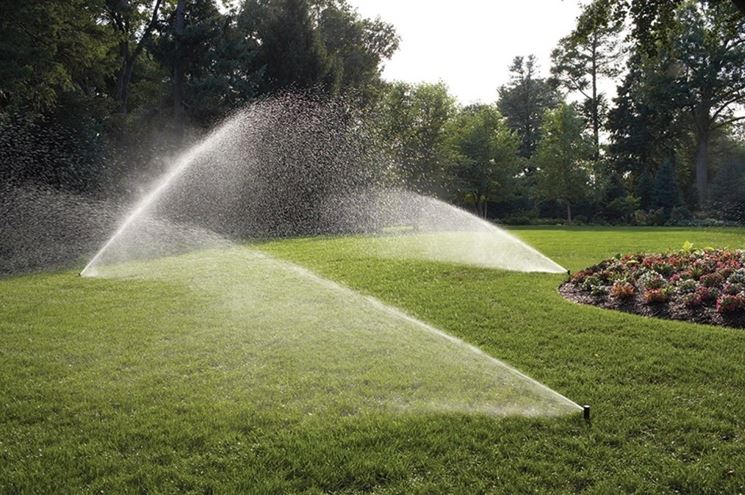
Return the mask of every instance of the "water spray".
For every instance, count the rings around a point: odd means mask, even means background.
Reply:
[[[213,131],[208,137],[181,155],[170,170],[160,178],[151,191],[138,202],[114,233],[104,244],[79,274],[79,276],[92,275],[94,267],[102,256],[116,240],[120,238],[130,227],[137,220],[156,202],[169,186],[190,167],[201,154],[215,145],[231,126],[229,122]]]

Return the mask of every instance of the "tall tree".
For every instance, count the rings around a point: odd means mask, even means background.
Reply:
[[[506,117],[508,125],[517,132],[521,139],[520,154],[527,159],[533,155],[540,140],[541,124],[546,111],[557,106],[561,100],[555,85],[546,79],[538,76],[538,67],[534,56],[530,55],[526,58],[521,56],[515,57],[510,68],[510,82],[499,88],[498,110]]]
[[[631,181],[634,185],[644,172],[656,163],[660,163],[688,141],[689,137],[683,113],[675,103],[672,94],[675,90],[668,75],[661,73],[645,56],[635,52],[629,59],[629,69],[617,91],[613,108],[608,112],[607,128],[610,133],[610,142],[608,148],[611,167],[617,173],[623,175],[630,174]]]
[[[118,49],[119,67],[116,79],[114,96],[120,113],[127,114],[128,110],[129,87],[137,60],[151,37],[156,27],[163,0],[106,0],[106,16],[116,35],[118,42]]]
[[[380,105],[380,118],[383,136],[388,141],[394,143],[394,153],[402,167],[404,179],[409,187],[424,193],[439,195],[444,195],[448,188],[447,179],[447,167],[452,163],[447,141],[448,124],[456,114],[457,109],[455,97],[449,94],[448,89],[443,83],[411,85],[403,82],[389,84]]]
[[[586,6],[578,19],[576,28],[570,35],[562,39],[552,54],[552,73],[562,85],[570,91],[581,94],[584,99],[583,109],[592,128],[595,151],[594,158],[597,162],[600,157],[600,132],[607,108],[607,102],[604,94],[599,91],[599,81],[603,78],[615,78],[619,72],[618,64],[621,54],[619,39],[623,24],[613,17],[610,0],[596,0]]]
[[[497,200],[503,201],[511,195],[513,190],[512,183],[519,168],[519,160],[518,150],[519,140],[515,132],[510,129],[496,107],[491,105],[477,105],[463,109],[452,122],[451,143],[453,147],[455,160],[455,174],[457,178],[457,191],[459,199],[474,206],[478,215],[486,218],[488,214],[487,206],[490,201]]]
[[[711,184],[711,193],[710,205],[719,215],[722,219],[741,221],[745,218],[745,163],[734,157],[730,157],[721,165]]]
[[[320,90],[327,93],[335,93],[339,87],[341,74],[338,68],[329,57],[313,18],[309,2],[305,0],[276,0],[265,3],[254,0],[255,6],[251,8],[249,1],[246,6],[264,18],[258,23],[256,36],[260,41],[259,59],[265,70],[265,82],[263,91],[270,93],[292,89],[299,90]]]
[[[643,170],[643,171],[637,183],[636,193],[640,200],[640,205],[642,209],[647,210],[651,209],[655,204],[655,180],[653,175],[649,166]]]
[[[617,0],[611,4],[613,16],[617,22],[624,22],[629,25],[628,40],[634,53],[647,57],[653,57],[658,53],[660,46],[664,44],[668,37],[670,31],[674,26],[675,10],[685,0]]]
[[[177,4],[174,16],[173,27],[173,35],[176,45],[176,51],[173,63],[173,114],[177,138],[180,140],[183,134],[183,101],[184,83],[185,77],[184,31],[186,0],[177,0]]]
[[[392,25],[386,23],[378,19],[372,20],[363,18],[343,0],[325,1],[319,2],[315,6],[319,34],[327,53],[339,76],[339,90],[344,93],[352,93],[364,104],[372,103],[373,99],[378,96],[382,83],[380,76],[383,62],[391,57],[398,47],[399,39]]]
[[[704,206],[708,197],[710,144],[713,133],[735,122],[745,119],[744,115],[734,112],[745,104],[745,20],[730,3],[713,3],[702,0],[688,0],[676,11],[676,27],[672,31],[668,49],[661,53],[661,64],[672,77],[677,90],[674,95],[676,104],[686,109],[690,116],[696,141],[696,188],[700,207]]]
[[[572,205],[587,196],[589,187],[589,163],[592,157],[593,148],[590,140],[584,135],[584,121],[570,105],[562,104],[557,108],[547,113],[542,129],[543,137],[537,149],[535,160],[539,168],[537,173],[536,194],[538,199],[558,202],[566,207],[567,222],[572,223]]]

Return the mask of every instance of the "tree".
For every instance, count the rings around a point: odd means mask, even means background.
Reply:
[[[449,94],[447,86],[442,83],[433,84],[425,83],[415,85],[399,82],[388,86],[381,101],[379,112],[383,138],[394,145],[393,152],[401,166],[405,181],[408,187],[423,193],[444,196],[448,188],[446,168],[452,163],[447,141],[447,134],[449,123],[456,114],[457,108],[455,98]]]
[[[638,181],[636,193],[640,200],[640,205],[642,209],[647,210],[651,209],[654,205],[655,199],[655,182],[654,177],[649,166],[645,168]]]
[[[378,94],[381,87],[380,75],[383,61],[390,58],[398,48],[399,40],[393,26],[378,19],[373,20],[361,18],[345,1],[336,0],[332,2],[323,2],[316,5],[319,33],[327,53],[339,75],[339,88],[342,93],[352,93],[364,104],[370,104]]]
[[[595,0],[585,8],[578,20],[577,26],[571,34],[560,41],[558,46],[552,53],[552,73],[562,85],[570,91],[581,94],[584,99],[583,106],[588,121],[592,127],[596,163],[600,157],[600,132],[607,108],[607,103],[604,96],[598,89],[598,83],[601,78],[613,78],[619,74],[618,63],[621,54],[618,41],[623,25],[612,17],[610,0]]]
[[[177,46],[175,56],[173,62],[173,114],[177,137],[180,141],[183,133],[183,99],[185,76],[184,29],[185,18],[186,0],[177,0],[177,4],[174,16],[173,29],[173,36]]]
[[[259,17],[256,27],[256,36],[259,41],[259,64],[264,67],[265,75],[262,92],[275,93],[291,90],[310,90],[333,94],[338,90],[342,73],[329,57],[316,26],[307,0],[276,0],[265,4],[254,0],[253,4],[247,1],[244,9],[245,15]]]
[[[570,105],[562,104],[557,108],[547,113],[542,126],[543,138],[538,146],[535,161],[538,166],[536,189],[537,199],[555,201],[565,204],[568,224],[572,222],[572,204],[586,197],[589,186],[589,178],[588,163],[592,156],[593,149],[592,144],[584,134],[584,122]]]
[[[708,195],[710,143],[713,133],[735,122],[745,119],[744,115],[737,115],[734,111],[745,103],[745,18],[739,15],[730,3],[713,3],[700,0],[687,0],[676,12],[676,27],[671,32],[668,50],[662,52],[660,58],[662,68],[672,75],[676,89],[674,102],[689,113],[696,142],[696,188],[700,207],[705,206]]]
[[[511,75],[510,82],[499,88],[498,110],[506,117],[508,125],[517,132],[521,140],[520,153],[524,158],[529,158],[533,155],[540,140],[541,124],[546,111],[557,106],[561,100],[554,84],[543,78],[537,77],[537,66],[534,55],[530,55],[526,58],[519,56],[514,59],[510,69]]]
[[[680,190],[677,179],[676,165],[674,157],[666,159],[657,171],[654,183],[654,207],[661,208],[668,212],[673,208],[682,205],[682,199]]]
[[[628,38],[632,45],[632,50],[643,57],[654,57],[658,53],[660,46],[664,44],[675,24],[675,11],[684,0],[620,0],[612,4],[613,15],[618,23],[627,20],[630,27]]]
[[[114,97],[120,113],[127,114],[128,110],[129,87],[137,60],[141,54],[152,35],[158,22],[160,9],[164,0],[106,0],[106,17],[115,32],[118,43],[118,49],[119,67],[116,80]]]
[[[10,113],[22,112],[38,115],[53,112],[63,93],[73,92],[92,97],[101,91],[112,68],[106,53],[114,41],[108,31],[96,21],[103,7],[100,1],[74,0],[50,0],[43,2],[19,2],[12,0],[0,0],[0,106],[0,111]]]
[[[740,221],[745,217],[745,164],[734,157],[729,157],[721,166],[713,180],[711,186],[711,193],[710,206],[717,212],[722,219]]]
[[[258,95],[258,88],[262,81],[263,73],[258,62],[258,44],[254,38],[253,27],[241,24],[239,16],[232,12],[222,12],[218,6],[216,0],[179,0],[174,9],[164,9],[162,22],[158,25],[157,35],[148,48],[158,64],[168,68],[171,76],[174,127],[178,136],[182,132],[178,129],[187,123],[208,127],[236,108],[246,104]],[[178,9],[183,1],[183,13]]]
[[[518,152],[519,138],[507,125],[504,119],[494,105],[476,105],[464,109],[452,122],[451,141],[455,157],[455,174],[457,178],[457,194],[462,201],[474,205],[477,214],[485,219],[488,214],[487,206],[489,201],[504,199],[510,196],[513,190],[511,186],[518,169],[519,157]]]

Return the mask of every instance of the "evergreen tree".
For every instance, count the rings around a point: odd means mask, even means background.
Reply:
[[[277,0],[269,4],[266,20],[259,25],[258,36],[260,43],[260,62],[265,71],[266,82],[263,90],[270,93],[291,89],[300,90],[311,89],[333,94],[338,90],[341,77],[340,68],[330,59],[312,18],[308,0]]]
[[[658,208],[662,208],[669,210],[675,207],[682,205],[682,198],[677,178],[676,164],[675,159],[671,157],[664,161],[658,170],[655,176],[654,187],[654,206]]]
[[[745,217],[745,164],[737,159],[731,158],[724,162],[718,171],[711,184],[711,197],[709,205],[713,210],[719,214],[720,218],[727,220],[742,221]]]
[[[562,39],[552,54],[552,73],[565,88],[572,92],[580,94],[583,98],[582,108],[592,131],[595,150],[595,162],[600,159],[600,134],[607,110],[607,102],[604,95],[599,89],[599,82],[604,78],[612,78],[617,76],[619,72],[618,62],[621,55],[618,39],[623,25],[614,18],[609,0],[595,0],[586,6],[578,20],[575,30],[568,36]]]
[[[650,167],[645,167],[637,183],[636,193],[639,198],[641,208],[645,210],[649,210],[654,207],[655,201],[655,181],[654,176],[651,171]]]
[[[499,88],[498,110],[506,117],[508,125],[517,133],[521,140],[520,153],[524,158],[530,158],[535,152],[541,137],[541,127],[546,111],[556,107],[562,101],[554,83],[537,75],[538,67],[534,56],[530,54],[527,58],[519,56],[515,58],[510,68],[511,76],[510,82]],[[529,168],[528,173],[533,172]]]
[[[616,199],[625,197],[627,195],[626,188],[619,174],[613,172],[605,183],[603,190],[603,196],[602,200],[604,204],[608,204]]]

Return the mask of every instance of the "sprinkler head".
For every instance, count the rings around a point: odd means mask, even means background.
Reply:
[[[591,409],[590,405],[583,405],[582,410],[583,408],[583,417],[586,422],[589,423],[591,422]]]

